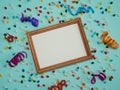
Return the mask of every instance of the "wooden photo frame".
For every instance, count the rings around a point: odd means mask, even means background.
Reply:
[[[91,58],[91,53],[89,47],[88,42],[85,35],[82,25],[81,19],[79,18],[75,18],[77,19],[72,20],[59,24],[51,26],[37,30],[33,31],[27,33],[27,35],[29,42],[33,57],[36,68],[37,73],[40,73],[45,72],[49,70],[54,70],[54,69],[62,67],[68,65],[87,60]]]

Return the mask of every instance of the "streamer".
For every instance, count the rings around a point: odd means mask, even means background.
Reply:
[[[112,48],[115,49],[117,49],[119,47],[118,43],[109,36],[108,37],[108,32],[106,31],[104,31],[101,36],[102,37],[102,41]]]
[[[94,12],[94,11],[92,7],[91,6],[84,8],[86,7],[82,7],[84,6],[78,8],[76,13],[74,14],[69,6],[62,4],[60,5],[63,6],[65,8],[67,8],[71,15],[75,16],[79,14],[79,13],[83,13],[84,12],[89,13],[91,11],[93,14]],[[54,5],[58,5],[53,2],[52,3]]]
[[[106,75],[103,73],[99,73],[101,74],[95,74],[91,75],[93,76],[91,80],[91,84],[95,84],[96,82],[96,77],[97,77],[102,81],[104,81],[106,79]]]
[[[26,56],[27,59],[27,53],[23,51],[18,53],[9,61],[7,61],[7,62],[10,67],[14,67],[17,66],[18,63],[22,61]]]
[[[9,34],[10,33],[5,33],[4,36],[5,40],[6,40],[10,43],[17,39],[17,37]]]
[[[39,21],[34,17],[31,18],[30,16],[27,17],[26,18],[22,12],[22,15],[20,19],[21,22],[31,22],[32,25],[36,27],[39,25]]]
[[[70,13],[70,14],[74,16],[80,14],[78,13],[83,13],[84,12],[89,13],[91,11],[93,14],[94,12],[93,8],[89,6],[90,7],[84,8],[86,7],[80,7],[78,8],[76,13],[74,14],[68,5],[68,10]]]
[[[54,85],[48,88],[48,90],[63,90],[63,86],[67,86],[66,82],[67,81],[63,80],[56,85]]]

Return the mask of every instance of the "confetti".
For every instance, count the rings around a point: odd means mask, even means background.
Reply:
[[[27,59],[27,53],[23,51],[18,53],[9,61],[7,61],[7,62],[10,67],[14,67],[19,63],[17,62],[21,62],[26,56]],[[25,54],[25,55],[24,56],[24,54]]]
[[[33,1],[35,0],[18,0],[14,1],[14,3],[9,0],[4,3],[1,3],[4,1],[0,1],[0,5],[2,13],[0,14],[1,18],[0,43],[0,81],[1,85],[0,90],[19,90],[20,88],[19,87],[13,87],[9,84],[13,83],[16,86],[18,86],[18,84],[22,84],[22,89],[26,90],[29,88],[30,90],[34,87],[38,90],[47,90],[47,88],[51,85],[56,85],[62,81],[59,80],[63,79],[65,80],[67,84],[63,89],[84,90],[111,90],[111,86],[113,89],[115,86],[111,84],[110,87],[107,87],[110,83],[114,83],[114,81],[118,79],[120,78],[115,76],[118,75],[114,72],[119,72],[119,68],[117,68],[119,65],[119,56],[120,51],[119,48],[115,50],[113,50],[105,43],[101,40],[101,34],[102,32],[107,30],[111,35],[109,36],[116,38],[117,43],[119,43],[119,34],[118,36],[119,28],[118,22],[119,20],[120,14],[117,9],[119,5],[119,1],[118,3],[117,0],[109,0],[101,1],[97,0],[95,3],[94,0],[83,0],[85,1],[79,0],[39,0]],[[34,63],[33,59],[31,55],[29,44],[26,35],[28,32],[36,30],[40,28],[43,28],[52,24],[62,23],[75,18],[81,18],[84,30],[87,37],[92,55],[92,59],[85,62],[79,63],[51,71],[40,74],[37,74],[34,67]],[[11,57],[11,55],[15,56],[17,54],[14,52],[18,52],[21,51],[25,51],[30,56],[22,60],[21,64],[19,65],[15,68],[9,68],[9,64],[4,61],[8,61],[7,59]],[[99,77],[95,77],[96,81],[95,86],[91,86],[91,84],[90,80],[92,79],[92,75],[94,75],[94,72],[104,73],[105,74],[107,79],[105,79],[102,83]],[[21,13],[21,11],[24,15],[24,19],[26,20],[26,17],[28,21],[23,21],[23,23],[20,23]],[[29,22],[34,16],[33,22],[37,22],[34,20],[37,19],[39,23],[37,27],[36,23]],[[6,81],[5,83],[1,81]],[[106,87],[101,87],[105,85]],[[116,82],[115,83],[118,86]]]

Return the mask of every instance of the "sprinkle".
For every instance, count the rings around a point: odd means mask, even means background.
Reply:
[[[5,5],[4,9],[7,10],[7,7]]]
[[[80,80],[80,77],[75,78],[78,80]]]
[[[37,83],[40,83],[40,80],[38,80]]]
[[[23,84],[23,80],[19,81],[22,83],[20,84]]]
[[[42,85],[38,84],[37,83],[37,87],[40,87]]]
[[[111,63],[109,66],[110,70],[112,67]]]
[[[23,5],[19,4],[18,7],[21,7]]]
[[[99,8],[99,6],[95,6],[95,8]]]
[[[86,85],[86,83],[83,82],[82,85],[84,88]]]
[[[12,82],[10,79],[8,81],[9,83]]]
[[[67,0],[64,0],[65,3]]]
[[[91,62],[91,64],[94,64],[94,62]]]
[[[102,5],[104,3],[100,2],[99,4]]]
[[[0,74],[0,78],[4,77],[2,76],[4,75]]]
[[[43,84],[41,85],[44,87],[47,85]]]
[[[116,14],[113,14],[113,16],[116,16]]]
[[[67,73],[64,75],[67,77],[70,75]]]
[[[25,78],[25,76],[23,75],[20,77]]]
[[[110,2],[110,4],[113,4],[113,2]]]

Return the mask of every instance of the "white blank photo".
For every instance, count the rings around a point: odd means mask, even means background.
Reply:
[[[83,44],[82,38],[80,33],[79,28],[77,24],[73,24],[68,26],[67,26],[46,32],[32,36],[32,39],[33,43],[37,56],[40,67],[40,68],[44,68],[50,66],[60,63],[68,61],[74,59],[85,56],[87,55],[85,49],[84,45]]]
[[[87,40],[82,26],[82,22],[80,18],[76,18],[76,19],[64,22],[65,23],[62,23],[54,25],[44,28],[33,31],[27,33],[27,35],[29,42],[33,58],[37,73],[41,73],[44,72],[65,66],[72,64],[73,64],[87,60],[91,58],[91,54]]]

